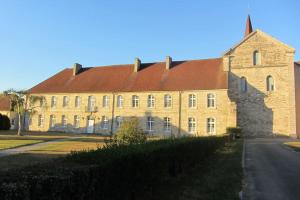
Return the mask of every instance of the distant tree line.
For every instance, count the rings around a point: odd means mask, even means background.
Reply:
[[[10,124],[10,120],[8,116],[5,115],[1,115],[0,113],[0,130],[9,130],[11,125]]]

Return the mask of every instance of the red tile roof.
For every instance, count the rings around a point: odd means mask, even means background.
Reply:
[[[10,109],[10,101],[8,97],[0,97],[0,111],[9,111]]]
[[[227,73],[223,71],[222,58],[218,58],[214,59],[199,60],[183,61],[178,61],[172,62],[172,66],[170,70],[165,69],[165,62],[141,64],[141,69],[136,73],[133,72],[134,68],[134,64],[84,68],[83,68],[81,72],[75,76],[73,76],[73,69],[67,68],[41,83],[30,89],[30,93],[72,93],[95,92],[117,92],[146,91],[170,91],[193,90],[220,89],[228,89],[227,78],[228,78]]]

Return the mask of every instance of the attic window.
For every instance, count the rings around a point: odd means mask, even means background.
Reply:
[[[254,51],[253,56],[253,65],[260,65],[261,63],[261,57],[260,52],[256,51]]]

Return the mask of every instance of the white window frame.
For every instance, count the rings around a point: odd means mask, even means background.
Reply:
[[[75,99],[75,108],[80,108],[81,101],[81,97],[80,96],[76,96]]]
[[[197,127],[196,118],[192,117],[189,117],[188,120],[188,132],[191,133],[195,133],[197,129]]]
[[[80,128],[80,116],[78,115],[74,115],[74,128]]]
[[[135,95],[133,95],[132,98],[132,107],[134,108],[138,108],[139,106],[139,96]]]
[[[67,125],[68,121],[67,123],[68,120],[66,115],[62,115],[61,120],[62,127],[65,127],[63,128],[67,127]]]
[[[109,97],[110,96],[107,95],[103,96],[102,105],[103,108],[108,108],[109,106]]]
[[[57,102],[57,97],[56,96],[52,96],[51,99],[51,108],[56,108]]]
[[[49,124],[50,128],[56,127],[55,126],[56,120],[56,116],[52,114],[51,116],[50,114],[50,123]]]
[[[164,97],[164,107],[167,108],[171,108],[172,106],[172,96],[169,94],[165,94]]]
[[[89,96],[88,99],[88,111],[94,111],[94,110],[96,106],[96,100],[95,96]]]
[[[167,117],[164,117],[164,131],[167,132],[171,132],[171,118]]]
[[[40,114],[39,116],[38,114],[38,127],[42,128],[43,126],[44,128],[44,115]]]
[[[122,95],[118,95],[117,98],[117,106],[118,108],[122,108],[123,106],[124,100]]]
[[[189,94],[188,97],[188,107],[191,108],[196,108],[197,102],[197,98],[195,94]]]
[[[150,95],[152,94],[148,95],[147,102],[147,107],[150,108],[154,108],[155,106],[155,99],[154,95]]]
[[[146,130],[149,132],[153,132],[154,130],[154,118],[152,116],[148,116],[147,119]]]
[[[68,107],[69,103],[69,97],[67,96],[63,96],[63,105],[64,109],[66,107]]]
[[[102,116],[101,123],[101,128],[104,130],[108,130],[109,126],[109,121],[107,116]]]
[[[120,128],[123,121],[123,118],[120,116],[116,116],[116,129],[119,129]]]
[[[206,119],[206,130],[207,134],[212,135],[214,135],[216,132],[216,118],[210,117]]]
[[[207,108],[216,108],[216,97],[215,93],[208,93],[207,96]]]

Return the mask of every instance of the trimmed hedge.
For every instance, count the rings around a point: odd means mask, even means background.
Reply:
[[[11,126],[10,123],[10,119],[7,117],[9,116],[3,115],[0,114],[0,130],[9,130]]]
[[[228,133],[231,139],[241,138],[242,136],[242,131],[240,127],[228,127],[227,130],[227,135]]]
[[[0,195],[1,199],[8,200],[48,200],[52,199],[59,200],[64,200],[69,199],[76,200],[121,199],[151,199],[152,195],[159,186],[163,184],[167,184],[169,180],[190,169],[197,164],[205,165],[205,160],[212,155],[219,148],[225,144],[226,137],[214,137],[196,138],[185,138],[154,141],[136,145],[114,145],[93,151],[80,153],[73,153],[62,160],[56,161],[61,163],[56,166],[51,166],[50,164],[37,166],[17,172],[6,173],[5,176],[1,176]]]

